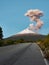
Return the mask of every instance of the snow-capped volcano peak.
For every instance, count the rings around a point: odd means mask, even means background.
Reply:
[[[23,34],[32,33],[36,33],[34,31],[30,30],[27,28],[22,31],[17,34]]]

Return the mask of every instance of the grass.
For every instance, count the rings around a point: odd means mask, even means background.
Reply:
[[[38,40],[37,43],[40,47],[44,54],[45,58],[49,59],[49,33],[44,40]]]

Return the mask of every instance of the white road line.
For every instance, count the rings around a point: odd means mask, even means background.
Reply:
[[[44,55],[41,49],[39,48],[42,55],[44,59],[46,65],[49,65],[47,61],[44,57]]]

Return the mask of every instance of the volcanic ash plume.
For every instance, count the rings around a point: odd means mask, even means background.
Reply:
[[[35,28],[36,27],[32,24],[30,24],[28,29],[30,30],[34,30]]]
[[[35,29],[40,29],[42,27],[43,23],[40,19],[40,17],[44,16],[43,15],[43,12],[37,9],[34,10],[30,9],[32,10],[28,10],[26,14],[25,12],[25,16],[28,16],[29,17],[31,21],[35,21],[37,23],[35,27]]]

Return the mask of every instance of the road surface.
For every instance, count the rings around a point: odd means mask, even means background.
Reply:
[[[2,47],[0,47],[0,65],[46,65],[44,61],[44,59],[37,44],[33,43],[22,43],[24,44],[13,45]]]

